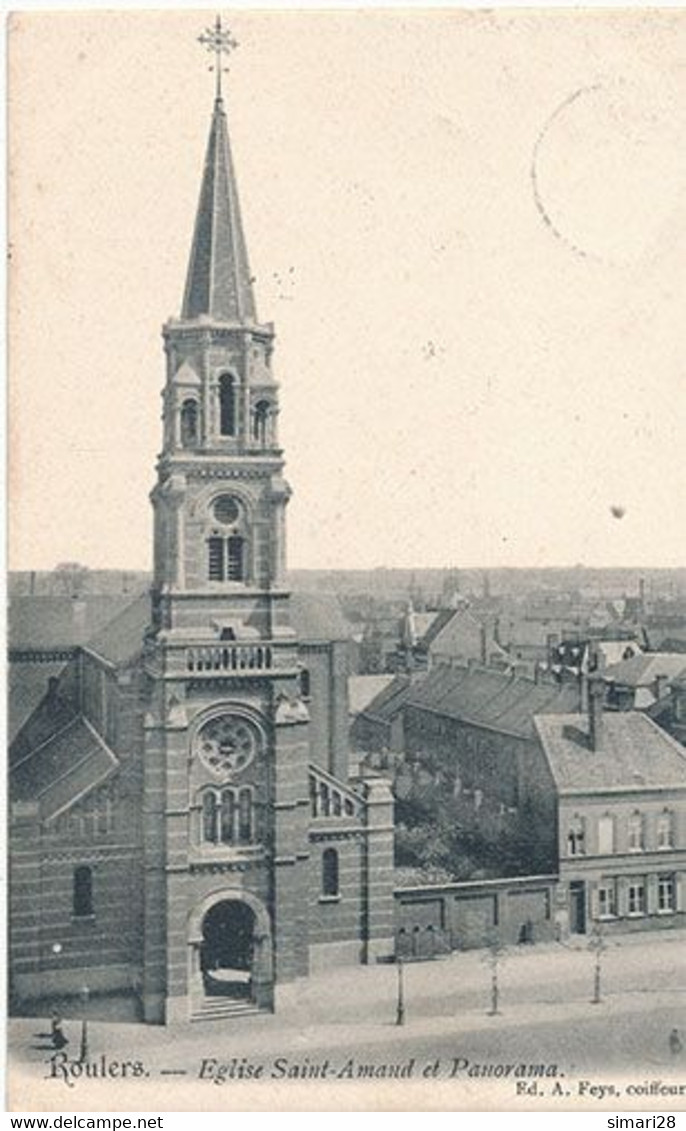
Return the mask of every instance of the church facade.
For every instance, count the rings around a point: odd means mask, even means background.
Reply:
[[[144,1021],[163,1024],[277,1007],[297,981],[323,965],[375,961],[393,951],[393,808],[391,792],[382,778],[351,778],[348,765],[346,644],[338,613],[325,599],[288,594],[285,579],[285,513],[290,493],[278,438],[278,388],[272,366],[274,329],[257,318],[223,101],[219,92],[214,105],[181,315],[163,327],[167,377],[163,395],[163,442],[154,489],[154,577],[150,597],[137,599],[84,646],[77,647],[15,739],[11,750],[10,987],[15,1004],[81,993],[132,993]]]

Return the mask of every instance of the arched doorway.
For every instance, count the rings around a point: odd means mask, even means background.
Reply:
[[[241,900],[226,899],[212,905],[202,919],[202,941],[200,951],[200,963],[205,994],[209,996],[221,996],[250,999],[253,995],[253,979],[256,943],[255,934],[256,916],[251,907]]]

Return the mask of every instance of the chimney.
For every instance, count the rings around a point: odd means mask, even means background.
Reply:
[[[603,736],[603,719],[604,697],[605,690],[603,681],[597,678],[590,678],[588,682],[587,690],[588,701],[589,738],[591,750],[596,751],[602,750]]]

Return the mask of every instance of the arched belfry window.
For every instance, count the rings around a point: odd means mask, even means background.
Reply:
[[[220,432],[222,436],[234,436],[236,432],[236,383],[234,377],[229,374],[224,374],[220,377],[219,384],[220,416]]]
[[[73,917],[88,917],[93,915],[93,896],[92,869],[85,865],[74,868],[73,879]]]
[[[181,426],[180,430],[182,447],[189,448],[196,446],[198,439],[198,406],[194,399],[188,399],[183,402],[181,413]]]
[[[212,525],[207,541],[208,553],[208,577],[210,581],[220,581],[243,582],[248,579],[248,544],[242,531],[246,528],[247,519],[243,508],[237,499],[230,495],[221,495],[212,502],[209,515]]]
[[[235,535],[227,538],[227,551],[226,574],[227,580],[234,581],[242,581],[244,578],[244,539],[239,535]]]
[[[268,401],[259,401],[255,406],[253,416],[253,439],[263,446],[267,445],[269,438],[269,433],[270,415],[271,407]]]
[[[322,895],[331,898],[339,895],[339,863],[337,850],[333,848],[326,848],[322,855]]]

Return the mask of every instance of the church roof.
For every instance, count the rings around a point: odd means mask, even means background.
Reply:
[[[314,643],[325,643],[350,639],[353,631],[351,625],[344,616],[337,597],[332,593],[292,592],[289,603],[291,622],[299,642],[303,644]]]
[[[150,600],[148,594],[142,594],[134,600],[88,641],[87,647],[104,659],[115,665],[125,663],[136,657],[142,650],[144,633],[150,622]]]
[[[104,781],[119,765],[118,759],[86,720],[80,715],[62,728],[49,739],[12,767],[10,777],[10,796],[12,801],[39,802],[41,819],[52,817]]]
[[[216,98],[206,155],[182,309],[182,319],[193,319],[205,316],[223,322],[254,323],[257,319],[252,288],[252,281],[242,224],[236,182],[222,98]]]
[[[42,663],[30,662],[11,662],[8,667],[8,687],[7,738],[10,745],[26,723],[34,713],[48,692],[51,679],[59,677],[66,665],[64,661]]]
[[[131,604],[132,598],[130,594],[99,594],[76,597],[52,594],[15,596],[10,599],[8,613],[8,640],[10,650],[22,651],[34,648],[44,650],[72,647],[84,643],[95,633]]]

